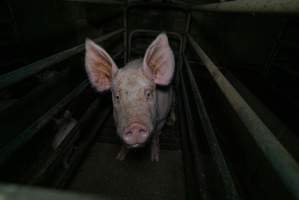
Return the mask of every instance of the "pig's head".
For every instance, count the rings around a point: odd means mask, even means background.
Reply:
[[[86,59],[85,57],[86,70],[91,83],[99,92],[105,91],[110,89],[112,93],[114,117],[116,124],[118,134],[125,143],[130,147],[138,147],[145,143],[155,129],[158,112],[156,89],[156,85],[161,85],[165,86],[171,83],[174,72],[175,63],[173,53],[169,45],[167,35],[162,33],[153,41],[146,51],[144,58],[139,60],[135,60],[129,63],[123,68],[119,69],[113,60],[105,50],[90,40],[86,40]]]

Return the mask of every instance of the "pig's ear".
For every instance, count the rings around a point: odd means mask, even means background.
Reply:
[[[174,56],[172,51],[169,45],[167,35],[164,33],[160,33],[157,37],[150,45],[146,51],[143,62],[143,66],[144,72],[146,76],[154,80],[155,83],[161,85],[167,85],[171,82],[174,72],[175,65]]]
[[[111,87],[112,78],[115,73],[118,69],[116,65],[113,60],[105,50],[89,39],[86,39],[85,48],[86,48],[85,61],[85,65],[88,76],[91,83],[97,90],[101,92],[110,89]]]

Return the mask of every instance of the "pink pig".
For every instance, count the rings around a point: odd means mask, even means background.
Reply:
[[[175,66],[174,55],[169,45],[167,35],[161,32],[148,48],[143,59],[137,59],[130,62],[123,68],[119,69],[113,60],[105,50],[90,40],[86,40],[86,56],[85,60],[86,70],[91,83],[99,92],[105,91],[110,89],[112,92],[114,119],[116,123],[117,132],[124,143],[117,157],[120,161],[124,159],[129,149],[143,146],[150,138],[152,139],[151,148],[151,161],[159,161],[159,136],[170,111],[173,98],[173,91],[170,85],[174,74]]]

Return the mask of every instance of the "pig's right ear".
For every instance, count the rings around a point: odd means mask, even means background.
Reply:
[[[88,76],[91,83],[97,90],[101,92],[110,89],[113,75],[117,72],[118,69],[116,65],[113,60],[105,50],[89,39],[86,39],[85,48],[86,48],[85,61],[85,65]]]

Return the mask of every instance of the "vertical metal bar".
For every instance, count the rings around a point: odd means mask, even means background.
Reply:
[[[10,1],[6,0],[5,2],[6,2],[10,15],[10,17],[13,29],[15,42],[19,40],[19,34],[17,26],[16,18]]]
[[[199,189],[198,194],[194,194],[197,196],[199,193],[200,199],[204,200],[208,200],[209,198],[209,194],[208,194],[206,178],[204,165],[203,164],[203,156],[199,148],[199,145],[197,139],[195,135],[197,134],[195,131],[194,122],[193,118],[191,114],[192,113],[190,105],[188,99],[188,95],[186,89],[184,78],[181,72],[183,71],[179,70],[180,81],[181,89],[181,93],[182,101],[184,106],[184,110],[186,123],[186,130],[181,131],[184,138],[186,144],[191,147],[189,148],[191,152],[186,152],[193,155],[193,162],[196,180],[197,180],[199,185]]]
[[[190,35],[188,35],[189,42],[203,62],[216,83],[225,96],[240,119],[244,124],[253,138],[256,142],[258,146],[264,154],[266,158],[272,165],[274,169],[290,193],[297,199],[299,199],[299,167],[294,159],[275,137],[271,131],[263,122],[260,118],[242,97],[221,72],[218,68],[213,62]]]
[[[127,41],[128,39],[128,11],[129,9],[128,5],[127,0],[123,0],[125,1],[125,5],[123,9],[123,18],[124,34],[124,48],[123,46],[124,50],[124,66],[127,63],[128,59],[128,45],[127,47],[128,43]]]
[[[185,52],[187,41],[187,35],[189,32],[190,27],[191,25],[191,21],[192,15],[191,11],[187,14],[185,24],[184,34],[183,41],[183,53]]]
[[[187,58],[184,55],[184,62],[187,72],[189,78],[196,103],[197,111],[200,117],[202,126],[208,142],[208,144],[214,160],[219,170],[224,184],[226,197],[225,199],[235,200],[240,199],[240,197],[235,185],[233,179],[226,162],[222,151],[220,147],[219,143],[212,125],[208,114],[196,82],[192,72]]]
[[[288,20],[285,20],[284,24],[281,28],[279,32],[276,40],[275,41],[267,61],[265,65],[264,76],[269,79],[271,70],[273,63],[274,60],[279,52],[281,48],[281,41],[285,34],[288,26],[289,25]]]

